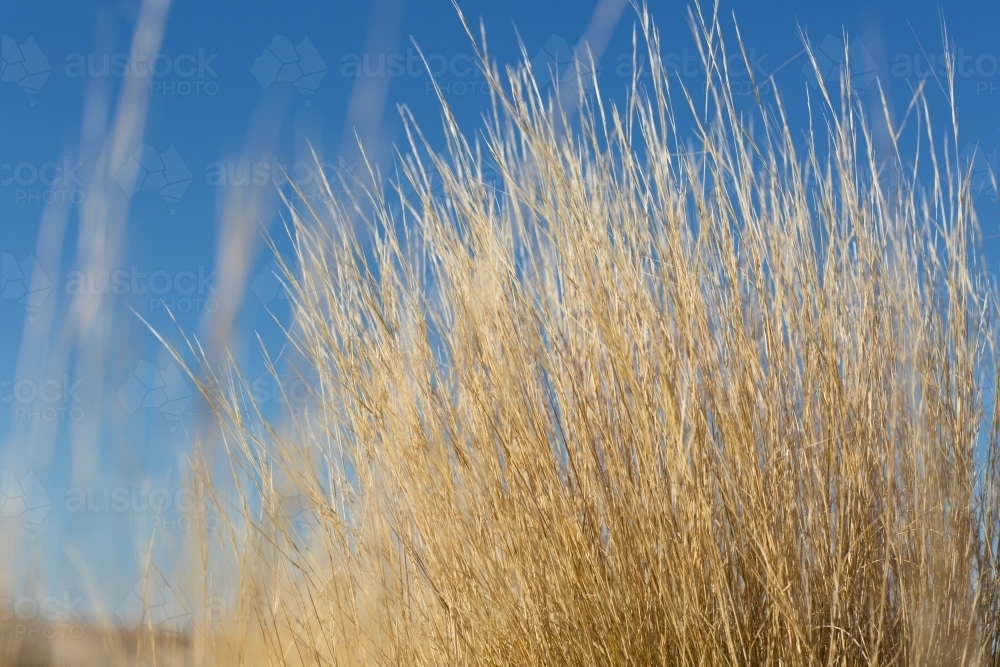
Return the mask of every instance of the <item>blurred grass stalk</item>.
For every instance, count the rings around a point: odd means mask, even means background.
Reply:
[[[838,92],[821,86],[809,112],[824,118],[797,147],[779,99],[758,102],[753,135],[733,96],[719,23],[699,8],[691,14],[708,75],[703,91],[670,80],[648,12],[640,11],[649,79],[635,78],[625,106],[603,105],[594,80],[580,87],[573,121],[524,67],[501,76],[480,42],[493,109],[481,141],[466,137],[440,95],[448,150],[436,154],[406,111],[410,155],[400,162],[415,194],[405,199],[372,185],[352,200],[328,189],[322,207],[290,203],[297,267],[283,266],[294,313],[288,336],[314,376],[319,398],[306,412],[277,421],[257,405],[236,367],[215,364],[193,342],[182,355],[219,421],[225,447],[224,465],[206,455],[193,461],[198,496],[223,524],[192,545],[187,598],[195,612],[187,664],[496,665],[1000,665],[1000,621],[996,291],[979,256],[969,174],[957,166],[958,125],[937,137],[921,87],[911,105],[913,154],[898,145],[905,130],[893,127],[894,153],[877,163],[867,120],[845,77]],[[677,116],[687,109],[696,117],[694,145],[682,136]],[[440,174],[443,196],[433,192],[430,171]],[[496,185],[486,183],[487,164],[500,176]],[[147,656],[157,649],[151,620]]]
[[[36,251],[43,276],[63,276],[62,255],[73,256],[73,268],[87,275],[101,275],[119,267],[125,252],[130,202],[120,185],[127,163],[143,140],[150,105],[151,77],[138,76],[129,69],[115,92],[107,80],[91,79],[85,90],[79,151],[85,185],[78,212],[77,247],[66,252],[63,246],[75,236],[68,232],[71,210],[65,200],[46,205],[41,218]],[[103,649],[125,638],[106,618],[76,619],[76,605],[52,606],[52,599],[70,599],[66,574],[51,569],[81,535],[68,536],[7,525],[0,529],[0,601],[0,665],[91,663],[110,659]],[[109,385],[106,371],[122,349],[114,294],[82,292],[63,302],[59,288],[23,326],[15,378],[80,377],[98,388]],[[4,467],[45,477],[57,466],[57,474],[81,486],[93,486],[101,480],[101,455],[107,456],[108,428],[113,416],[96,402],[77,420],[64,425],[57,420],[14,420],[2,456]],[[147,59],[160,51],[171,0],[143,0],[138,7],[129,52],[134,58]],[[83,588],[95,588],[89,576],[101,564],[79,557],[79,576],[87,580]],[[93,539],[102,555],[108,553],[107,535],[95,536],[82,531],[84,540]],[[68,443],[68,452],[58,446],[63,437]],[[82,547],[93,557],[93,543]],[[46,595],[52,590],[63,590],[62,595]],[[123,657],[119,649],[109,655]]]

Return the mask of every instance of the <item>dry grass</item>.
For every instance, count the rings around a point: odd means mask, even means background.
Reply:
[[[908,133],[916,146],[876,159],[868,125],[849,90],[823,91],[811,101],[817,124],[797,146],[777,99],[757,107],[754,134],[733,99],[716,19],[693,14],[710,79],[705,89],[683,90],[664,70],[656,31],[642,14],[651,80],[634,84],[626,107],[604,107],[587,94],[575,119],[561,115],[521,69],[504,81],[489,67],[494,109],[482,142],[470,142],[444,107],[448,152],[434,155],[411,122],[407,176],[417,193],[392,215],[394,194],[372,189],[369,202],[328,195],[325,208],[292,210],[299,270],[287,274],[295,314],[290,337],[321,395],[306,416],[278,425],[256,409],[236,372],[202,374],[202,388],[219,418],[231,467],[222,475],[205,459],[198,465],[202,491],[226,519],[222,531],[208,531],[195,562],[208,576],[200,595],[232,601],[236,613],[216,623],[197,623],[191,660],[211,664],[492,665],[1000,665],[999,504],[995,409],[997,301],[975,252],[976,223],[966,175],[956,167],[957,129],[938,138],[920,90],[914,97]],[[681,110],[699,119],[690,142],[678,128]],[[443,196],[434,195],[427,172],[441,173]],[[485,184],[486,163],[501,175],[496,187]],[[288,496],[304,510],[289,519]],[[355,232],[364,215],[371,238]]]

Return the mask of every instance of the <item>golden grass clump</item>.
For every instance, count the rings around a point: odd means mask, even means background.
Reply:
[[[479,140],[468,139],[442,99],[447,150],[436,154],[407,114],[410,156],[401,163],[412,197],[370,186],[364,199],[328,195],[322,205],[291,208],[298,269],[286,272],[294,320],[287,334],[317,391],[308,411],[282,423],[255,406],[236,372],[201,374],[201,387],[219,418],[230,468],[222,475],[207,458],[199,469],[205,494],[225,519],[200,552],[207,572],[204,599],[227,600],[234,614],[199,626],[195,646],[215,664],[423,665],[1000,665],[998,449],[995,406],[997,301],[976,250],[976,220],[967,174],[956,165],[957,128],[938,138],[922,90],[914,95],[909,129],[891,128],[888,154],[879,156],[859,101],[844,83],[838,97],[823,87],[810,103],[816,122],[802,140],[787,121],[779,98],[759,99],[753,114],[737,109],[718,23],[698,10],[692,16],[708,76],[703,90],[686,89],[664,69],[656,30],[641,12],[649,78],[635,79],[624,107],[602,103],[593,81],[579,87],[574,114],[537,87],[531,69],[510,70],[504,81],[483,47],[480,56],[492,94],[492,113]]]

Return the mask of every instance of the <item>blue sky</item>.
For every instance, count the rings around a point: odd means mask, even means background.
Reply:
[[[261,368],[253,353],[255,333],[277,351],[281,332],[267,311],[286,316],[261,233],[279,230],[281,207],[275,193],[285,168],[307,191],[317,175],[308,150],[313,146],[329,170],[354,161],[353,134],[374,139],[375,161],[389,170],[392,145],[404,140],[396,104],[406,104],[435,144],[441,145],[439,108],[413,42],[419,44],[463,126],[474,130],[489,101],[455,10],[448,0],[405,0],[247,3],[177,0],[170,6],[162,42],[148,58],[139,59],[130,47],[140,12],[139,2],[0,1],[3,71],[0,93],[0,236],[4,281],[0,309],[0,444],[6,481],[50,502],[34,528],[49,547],[44,566],[65,571],[64,544],[74,544],[99,572],[132,567],[135,512],[72,511],[73,489],[134,489],[133,485],[175,489],[179,459],[199,420],[197,400],[136,313],[155,326],[173,331],[160,299],[177,313],[182,330],[199,333],[225,313],[235,349],[252,370]],[[862,70],[855,82],[867,102],[875,102],[878,76],[898,119],[918,81],[927,74],[940,132],[948,121],[933,73],[941,74],[941,16],[958,53],[957,97],[964,150],[980,147],[975,166],[984,234],[1000,235],[1000,211],[984,173],[990,164],[996,170],[1000,130],[1000,4],[986,0],[943,6],[925,1],[807,3],[724,1],[719,10],[732,49],[734,12],[758,81],[774,74],[796,123],[803,121],[803,93],[812,90],[798,29],[806,32],[833,72],[844,30]],[[105,273],[80,265],[77,250],[91,240],[80,213],[94,169],[95,146],[122,91],[125,71],[153,79],[145,127],[129,144],[127,165],[112,176],[118,202],[128,208]],[[491,53],[503,65],[520,58],[518,35],[535,64],[564,63],[592,20],[596,2],[516,1],[501,3],[468,0],[460,4],[471,22],[485,21]],[[637,14],[627,5],[611,24],[599,62],[599,80],[604,96],[621,100],[630,78],[631,38]],[[697,57],[683,2],[651,2],[668,61],[687,82],[698,81]],[[85,336],[68,313],[72,297],[85,292],[103,295]],[[220,248],[240,248],[246,271],[240,285],[221,284]],[[988,238],[985,248],[991,272],[1000,265],[1000,245]],[[92,355],[86,341],[99,330],[104,352]],[[750,103],[747,76],[736,73],[736,87]],[[274,398],[265,378],[257,383],[262,397]]]

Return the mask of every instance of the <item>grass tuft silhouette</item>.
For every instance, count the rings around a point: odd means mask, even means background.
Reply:
[[[191,650],[211,664],[473,665],[1000,665],[1000,509],[996,398],[997,293],[979,259],[969,174],[957,168],[958,126],[937,138],[921,90],[914,95],[914,134],[928,137],[907,157],[897,144],[877,158],[870,127],[846,76],[839,92],[821,86],[812,112],[826,119],[796,144],[779,97],[758,101],[753,122],[736,106],[717,18],[696,8],[691,15],[707,75],[704,90],[689,90],[666,69],[649,14],[639,10],[649,78],[635,77],[625,106],[603,104],[594,79],[581,83],[574,99],[540,90],[526,66],[501,74],[478,42],[493,109],[478,142],[462,131],[441,95],[447,150],[438,155],[407,113],[408,157],[399,161],[412,195],[386,191],[373,168],[368,189],[352,198],[328,189],[322,205],[290,206],[297,270],[282,263],[294,317],[287,338],[306,363],[317,400],[285,423],[265,416],[236,370],[189,363],[222,428],[229,467],[221,474],[207,455],[195,466],[203,501],[223,516],[222,530],[207,532],[198,554],[207,576],[201,597],[230,599],[237,614],[220,623],[198,622]],[[695,118],[691,137],[680,130],[682,112]]]

